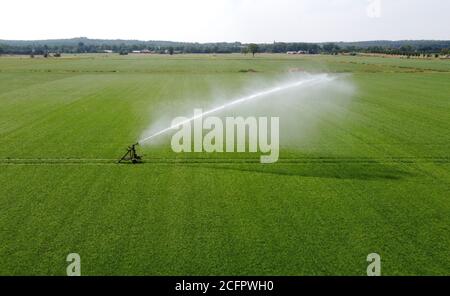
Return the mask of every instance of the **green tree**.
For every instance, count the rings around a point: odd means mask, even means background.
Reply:
[[[339,46],[334,43],[327,43],[323,45],[323,49],[326,53],[337,54],[337,52],[341,50],[341,48]]]
[[[44,45],[43,50],[43,54],[44,58],[48,58],[49,54],[49,49],[47,45]]]
[[[257,52],[258,52],[259,48],[257,44],[249,44],[248,49],[248,51],[252,53],[253,57],[254,57]]]
[[[169,54],[172,55],[174,54],[174,48],[173,47],[169,47],[168,51],[169,49]]]
[[[83,42],[79,42],[78,45],[77,52],[80,53],[81,53],[85,52],[85,46]]]

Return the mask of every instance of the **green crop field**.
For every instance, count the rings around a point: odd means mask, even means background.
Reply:
[[[82,275],[366,275],[368,253],[381,254],[383,275],[450,275],[450,60],[405,59],[376,57],[259,55],[255,57],[240,55],[109,56],[98,54],[56,58],[0,57],[0,275],[65,275],[68,253],[80,253]],[[222,98],[233,98],[255,81],[269,81],[288,74],[292,69],[314,73],[332,73],[344,77],[355,86],[350,98],[333,100],[333,92],[329,92],[322,111],[316,106],[298,115],[299,126],[290,118],[290,126],[302,131],[305,123],[314,121],[314,126],[294,147],[282,145],[278,164],[260,165],[255,155],[241,154],[176,154],[170,150],[170,138],[166,137],[157,145],[139,147],[145,162],[139,165],[115,164],[128,145],[137,142],[147,128],[167,114],[181,115],[176,110],[193,111],[185,106],[190,99],[208,103],[220,88]]]

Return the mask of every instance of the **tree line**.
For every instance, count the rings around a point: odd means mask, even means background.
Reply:
[[[278,42],[267,44],[244,44],[239,42],[229,43],[194,43],[159,41],[115,40],[100,40],[84,38],[75,38],[73,39],[30,41],[14,41],[0,40],[0,54],[37,55],[48,56],[49,52],[57,56],[63,53],[71,54],[112,52],[126,54],[135,51],[142,51],[154,53],[206,53],[210,54],[235,53],[251,54],[260,53],[274,53],[299,52],[311,54],[369,53],[399,55],[412,56],[438,54],[449,55],[450,41],[371,41],[363,42],[311,43],[294,42],[290,43]]]

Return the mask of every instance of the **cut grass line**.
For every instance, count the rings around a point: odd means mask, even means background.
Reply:
[[[306,157],[304,158],[290,158],[280,159],[276,164],[306,164],[310,163],[325,164],[340,164],[344,163],[363,164],[374,164],[405,163],[410,164],[421,163],[439,163],[443,164],[450,163],[450,159],[446,158],[424,157],[426,158],[403,157],[369,158],[354,158],[312,157]],[[182,159],[170,158],[152,158],[143,161],[142,164],[228,164],[238,164],[243,163],[260,164],[260,158],[188,158]],[[47,159],[25,159],[0,159],[0,165],[41,164],[98,164],[116,164],[118,159]]]

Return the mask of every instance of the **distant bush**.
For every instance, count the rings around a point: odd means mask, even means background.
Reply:
[[[241,73],[254,73],[259,72],[255,70],[250,68],[251,69],[242,69],[237,72]]]

